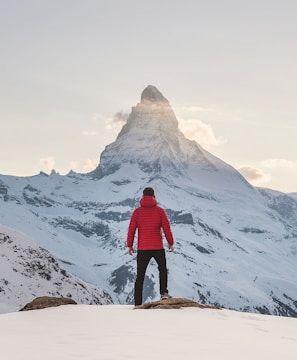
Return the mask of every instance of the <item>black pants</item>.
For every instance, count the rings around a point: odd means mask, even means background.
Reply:
[[[137,255],[137,276],[134,289],[134,301],[135,305],[142,305],[142,298],[143,286],[145,275],[146,270],[149,263],[152,258],[154,258],[158,264],[159,276],[160,294],[164,294],[164,293],[168,292],[167,287],[167,283],[168,279],[166,263],[165,250],[161,249],[162,250],[138,250]]]

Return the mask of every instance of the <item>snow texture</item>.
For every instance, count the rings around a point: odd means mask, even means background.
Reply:
[[[161,360],[165,359],[178,360],[184,359],[191,360],[203,359],[214,360],[222,359],[227,360],[251,360],[258,359],[265,360],[296,360],[297,344],[297,319],[264,315],[241,313],[228,310],[216,310],[191,308],[176,310],[134,310],[132,306],[124,305],[105,305],[101,306],[79,305],[67,305],[56,308],[0,315],[0,321],[1,355],[3,359],[16,360],[50,360],[54,359],[63,360],[83,359],[90,360],[127,360],[132,359],[153,360]]]

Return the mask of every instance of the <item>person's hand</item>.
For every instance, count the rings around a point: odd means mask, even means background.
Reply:
[[[172,252],[174,251],[174,245],[169,245],[169,251]]]
[[[128,253],[129,255],[133,255],[133,248],[132,247],[128,247]]]

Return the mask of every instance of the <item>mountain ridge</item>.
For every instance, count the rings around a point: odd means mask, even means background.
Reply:
[[[186,138],[178,128],[177,120],[168,100],[150,86],[141,100],[132,110],[130,116],[114,142],[107,146],[101,155],[99,166],[92,172],[85,175],[72,172],[65,177],[55,173],[27,178],[0,175],[1,223],[23,232],[34,239],[54,256],[62,267],[79,278],[106,291],[115,303],[133,303],[133,286],[136,270],[135,258],[127,255],[125,243],[129,219],[133,210],[138,206],[143,188],[148,185],[154,187],[158,203],[167,210],[176,242],[174,254],[168,253],[169,289],[175,297],[183,297],[232,309],[290,316],[297,316],[297,287],[294,281],[296,276],[297,228],[295,220],[297,215],[297,196],[275,193],[268,190],[254,188],[234,168],[205,150],[197,143]],[[151,265],[148,269],[144,289],[144,300],[149,301],[158,298],[158,275],[155,267]]]
[[[55,258],[46,250],[40,247],[36,242],[24,235],[12,229],[0,225],[1,263],[0,296],[0,312],[13,311],[18,310],[28,302],[36,297],[47,294],[48,296],[68,297],[72,298],[81,303],[90,304],[112,304],[111,297],[105,292],[93,285],[84,282],[66,271],[60,266]]]

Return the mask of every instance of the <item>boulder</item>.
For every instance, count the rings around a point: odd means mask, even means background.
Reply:
[[[215,309],[219,309],[219,308],[213,305],[200,304],[200,303],[195,302],[195,301],[184,298],[169,298],[169,299],[151,302],[140,305],[135,307],[135,309],[178,309],[184,307],[195,307],[203,309],[208,308]]]
[[[60,305],[77,304],[75,301],[69,298],[63,297],[57,297],[41,296],[43,297],[38,297],[34,299],[34,300],[27,304],[21,309],[18,311],[25,311],[39,309],[44,309],[44,308],[60,306]]]

